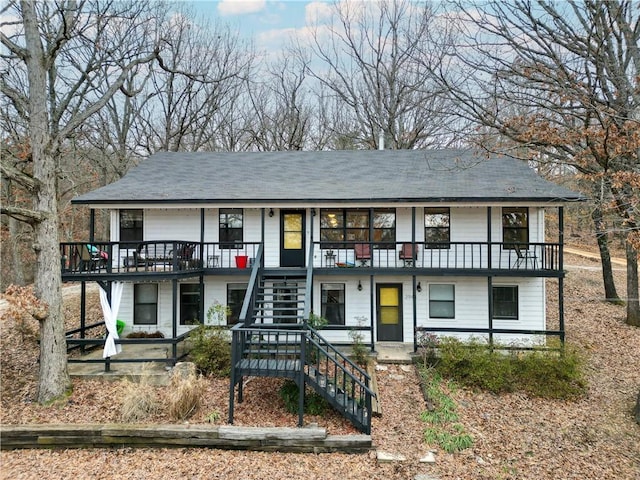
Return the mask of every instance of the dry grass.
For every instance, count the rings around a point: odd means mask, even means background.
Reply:
[[[138,384],[128,379],[123,380],[123,392],[121,410],[121,421],[128,423],[132,423],[144,421],[156,414],[159,409],[161,404],[157,396],[155,388],[151,385],[149,372],[144,365],[140,380]]]
[[[170,386],[166,395],[166,401],[169,416],[175,420],[185,420],[191,417],[201,406],[203,395],[206,390],[206,381],[202,376],[198,376],[194,372],[186,376],[174,375],[172,377]]]

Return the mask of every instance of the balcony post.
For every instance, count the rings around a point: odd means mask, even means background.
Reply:
[[[564,308],[564,297],[563,293],[564,281],[563,266],[564,224],[564,210],[561,205],[558,209],[558,217],[559,227],[558,242],[559,246],[558,257],[559,270],[560,274],[558,280],[558,299],[560,340],[562,345],[564,345],[565,335]]]
[[[89,241],[90,243],[94,243],[95,237],[95,209],[91,208],[90,210],[89,225]]]

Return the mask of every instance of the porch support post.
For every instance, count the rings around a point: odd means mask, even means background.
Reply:
[[[413,303],[413,349],[414,353],[417,352],[417,284],[416,275],[413,275],[412,280],[412,289],[413,293],[412,297]]]
[[[563,293],[564,279],[563,252],[564,240],[564,207],[560,206],[558,210],[559,232],[558,239],[559,246],[558,259],[560,275],[558,281],[558,299],[560,340],[562,345],[564,345],[565,337],[564,306],[564,297]]]
[[[178,281],[174,278],[172,281],[172,304],[173,308],[172,315],[172,335],[173,339],[172,346],[172,365],[175,365],[177,358],[177,344],[175,340],[177,337],[177,314],[178,304],[177,306],[178,298]]]
[[[200,250],[200,268],[203,269],[209,265],[205,265],[204,260],[207,257],[204,252],[205,223],[205,209],[201,207],[200,212],[200,226],[201,230],[200,235],[200,241],[201,245]],[[204,325],[204,275],[201,273],[199,276],[199,322]]]
[[[99,282],[100,288],[103,288],[105,291],[109,305],[111,306],[112,305],[111,290],[112,281],[108,281],[107,283]],[[105,372],[110,372],[110,357],[106,357],[105,360]]]
[[[493,284],[491,275],[487,278],[488,298],[488,317],[489,339],[489,343],[492,348],[493,345],[493,311],[492,284]]]
[[[93,244],[95,237],[95,209],[90,209],[89,226],[89,242]]]
[[[305,387],[305,371],[304,373],[305,361],[306,356],[305,349],[306,339],[304,331],[300,331],[300,346],[299,369],[298,381],[297,381],[299,389],[298,408],[298,426],[302,427],[304,423],[303,417],[304,415]]]
[[[375,318],[374,290],[374,275],[370,275],[370,323],[371,347],[371,351],[374,352],[375,346],[374,332]]]
[[[80,325],[81,329],[80,334],[80,338],[83,339],[85,338],[86,316],[86,283],[83,279],[81,282],[81,288],[80,311]],[[81,353],[85,353],[85,346],[83,343],[80,348],[81,348]]]

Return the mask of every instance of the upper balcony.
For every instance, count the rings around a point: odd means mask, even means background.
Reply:
[[[460,275],[486,275],[554,277],[562,274],[560,243],[507,244],[500,242],[449,242],[435,245],[422,242],[365,243],[351,242],[313,242],[312,263],[316,273],[328,274],[373,273]],[[77,242],[61,244],[61,267],[64,280],[106,279],[127,276],[132,278],[151,275],[157,278],[184,277],[205,274],[248,274],[261,242],[246,242],[234,244],[222,244],[215,242],[158,241],[134,242]],[[265,265],[276,269],[278,265]]]
[[[114,276],[126,276],[136,277],[152,275],[158,277],[192,276],[208,270],[223,271],[230,274],[246,272],[247,268],[251,266],[260,246],[260,242],[244,242],[238,245],[207,242],[165,241],[123,242],[69,242],[60,244],[62,276],[64,280],[106,278]]]
[[[318,269],[331,271],[337,269],[341,270],[349,268],[406,272],[408,268],[419,274],[426,274],[430,273],[464,275],[485,275],[489,273],[498,275],[519,276],[558,276],[562,269],[559,243],[536,243],[518,244],[498,242],[450,242],[439,244],[428,244],[423,242],[365,243],[343,242],[339,243],[315,242],[314,247],[314,269]]]

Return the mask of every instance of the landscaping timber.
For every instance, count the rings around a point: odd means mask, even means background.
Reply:
[[[165,448],[174,447],[193,447],[244,450],[313,453],[341,452],[346,453],[364,453],[372,448],[371,435],[327,435],[325,428],[314,427],[304,428],[216,426],[202,425],[151,425],[111,424],[67,424],[55,425],[39,424],[37,425],[3,425],[0,429],[0,448],[4,450],[28,448],[102,448],[125,447]]]

